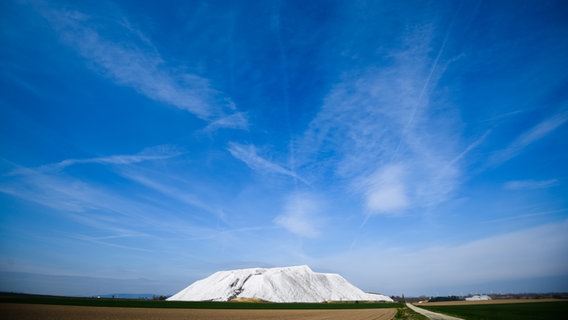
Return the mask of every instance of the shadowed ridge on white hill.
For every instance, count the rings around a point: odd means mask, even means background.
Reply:
[[[314,273],[307,265],[277,268],[250,268],[217,272],[206,278],[197,281],[168,299],[172,301],[228,301],[238,298],[244,298],[257,299],[274,302],[313,302],[336,301],[393,301],[388,296],[373,294],[368,294],[354,286],[338,274]]]

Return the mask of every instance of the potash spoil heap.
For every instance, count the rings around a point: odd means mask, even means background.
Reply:
[[[337,301],[381,301],[392,302],[392,299],[384,295],[367,293],[356,287],[337,274],[318,273],[314,272],[307,266],[292,266],[294,267],[270,268],[252,268],[217,272],[206,278],[195,282],[186,288],[169,298],[170,301],[230,301],[236,299],[250,299],[274,302],[314,302]]]

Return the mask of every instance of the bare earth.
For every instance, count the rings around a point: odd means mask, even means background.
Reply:
[[[94,307],[23,304],[9,303],[0,303],[0,315],[2,319],[7,320],[17,319],[22,320],[65,320],[69,319],[96,320],[149,320],[153,319],[170,320],[190,319],[195,320],[221,320],[230,319],[234,320],[247,319],[278,320],[298,319],[315,320],[331,320],[335,319],[350,320],[391,320],[396,313],[397,309],[360,309],[338,310],[229,310],[207,309],[173,309]]]
[[[494,300],[490,300],[470,301],[458,301],[436,302],[430,302],[419,304],[414,304],[419,307],[422,306],[441,306],[464,305],[468,305],[491,304],[497,304],[520,303],[526,303],[545,302],[568,301],[564,299],[498,299]]]

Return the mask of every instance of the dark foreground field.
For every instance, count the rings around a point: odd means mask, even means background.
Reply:
[[[249,319],[282,320],[302,319],[311,320],[335,319],[354,320],[391,320],[398,310],[394,308],[366,309],[289,310],[213,309],[190,309],[146,308],[102,307],[51,305],[0,303],[0,316],[6,320],[35,320],[39,319],[48,320],[65,320],[69,319],[96,320],[131,320],[150,320],[154,319],[171,320],[189,319],[194,320],[223,320],[227,319],[242,320]]]
[[[111,299],[75,298],[44,296],[0,294],[0,318],[8,320],[15,319],[26,319],[63,320],[71,319],[94,320],[135,319],[139,320],[160,319],[190,319],[194,320],[247,319],[256,319],[277,320],[298,319],[317,320],[322,319],[369,320],[388,320],[393,318],[402,305],[397,303],[248,303],[218,302],[181,302]]]
[[[447,314],[469,320],[539,320],[562,319],[568,319],[568,300],[539,302],[535,301],[530,302],[519,300],[514,303],[506,303],[505,301],[493,300],[494,301],[483,303],[457,303],[440,305],[426,304],[418,306],[431,311]]]

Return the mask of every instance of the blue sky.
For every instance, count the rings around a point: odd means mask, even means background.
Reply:
[[[171,294],[216,271],[243,267],[309,264],[315,271],[339,273],[362,289],[392,295],[439,295],[484,292],[568,291],[568,19],[567,2],[563,1],[31,1],[2,1],[0,8],[0,290],[78,295],[126,292]]]

